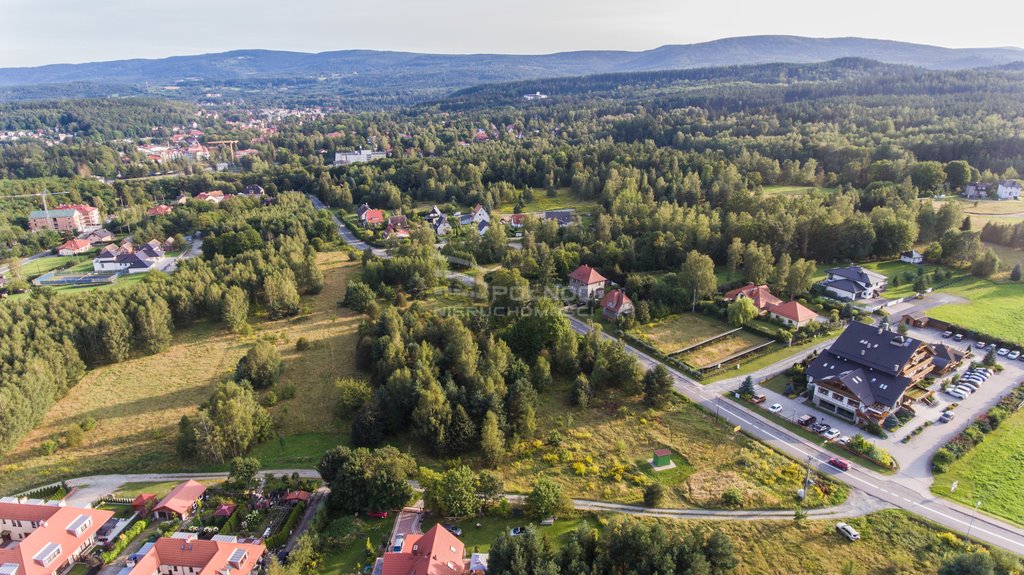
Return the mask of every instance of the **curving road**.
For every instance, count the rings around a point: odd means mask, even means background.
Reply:
[[[828,475],[893,506],[909,511],[960,533],[969,531],[974,538],[1024,556],[1024,529],[984,514],[979,514],[976,510],[938,497],[930,492],[930,485],[920,480],[897,473],[890,476],[855,467],[846,472],[841,472],[826,463],[832,454],[817,444],[795,435],[754,411],[727,400],[723,401],[719,389],[725,382],[711,386],[704,386],[666,365],[675,382],[675,390],[711,413],[715,413],[731,425],[737,425],[749,435],[800,461],[808,461],[819,473]],[[626,350],[648,369],[660,363],[655,359],[630,345],[625,345]],[[585,334],[591,330],[591,326],[576,318],[568,316],[574,331]],[[606,333],[602,336],[610,340],[617,339]],[[784,362],[792,363],[792,357]]]

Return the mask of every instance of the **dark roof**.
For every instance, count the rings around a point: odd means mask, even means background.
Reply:
[[[838,279],[836,280],[827,280],[821,283],[826,288],[831,287],[854,294],[861,292],[865,287],[864,285],[857,282],[845,279]]]
[[[827,270],[829,275],[847,279],[867,285],[879,281],[884,281],[886,276],[859,266],[848,266]]]
[[[127,268],[132,269],[150,269],[150,264],[143,260],[138,255],[134,254],[127,254],[119,256],[115,259],[119,263],[126,264]]]
[[[572,222],[574,215],[574,210],[554,210],[544,212],[544,219],[551,220],[556,220],[561,226]]]
[[[892,407],[912,381],[908,378],[898,375],[922,343],[920,340],[858,322],[852,322],[830,348],[817,357],[807,369],[807,375],[816,381],[832,379],[838,379],[859,397],[862,402],[869,405],[876,402]]]

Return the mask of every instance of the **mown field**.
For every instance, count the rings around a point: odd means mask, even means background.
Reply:
[[[532,189],[533,199],[525,204],[523,213],[529,213],[561,209],[575,209],[582,215],[587,214],[598,206],[598,202],[578,199],[574,195],[569,187],[557,188],[555,197],[548,197],[546,189],[536,188]],[[495,214],[506,215],[514,214],[514,204],[503,204],[500,209],[495,210]]]
[[[776,185],[769,185],[762,188],[765,195],[774,196],[778,195],[785,196],[795,196],[819,192],[833,192],[835,188],[830,188],[810,186]]]
[[[1024,283],[998,282],[971,277],[943,289],[942,292],[966,298],[969,302],[938,306],[928,311],[928,316],[1009,341],[1024,346]]]
[[[734,355],[770,342],[771,340],[746,331],[739,331],[714,341],[695,350],[675,356],[680,360],[696,368],[710,367]]]
[[[656,349],[662,353],[669,354],[679,351],[687,347],[734,329],[733,327],[717,320],[700,314],[685,313],[671,316],[655,323],[639,326],[630,333],[648,342]]]
[[[947,472],[937,475],[932,486],[933,492],[971,506],[981,501],[981,511],[1000,516],[1024,526],[1024,411],[1018,411],[1007,420],[995,431],[985,436],[984,441],[959,460],[953,463]],[[956,491],[949,493],[953,481],[959,481]]]
[[[336,306],[350,275],[359,266],[341,252],[319,254],[325,273],[325,289],[318,295],[304,298],[311,314],[273,322],[255,322],[255,334],[244,337],[229,333],[222,326],[202,323],[178,332],[169,351],[91,370],[75,388],[52,408],[44,423],[23,439],[0,463],[0,494],[62,478],[106,472],[128,473],[185,470],[199,467],[199,463],[179,461],[174,450],[179,418],[193,412],[209,395],[217,382],[230,377],[239,359],[257,336],[274,338],[286,363],[282,381],[296,386],[296,398],[280,403],[271,410],[282,423],[282,439],[257,448],[256,453],[267,458],[267,466],[288,467],[293,463],[316,461],[326,448],[335,445],[342,436],[333,421],[333,386],[338,377],[354,374],[353,360],[358,319],[351,311]],[[43,454],[39,444],[62,433],[67,427],[91,417],[96,427],[86,433],[81,447],[62,449],[49,456]],[[314,346],[305,352],[295,352],[295,340],[305,336]]]

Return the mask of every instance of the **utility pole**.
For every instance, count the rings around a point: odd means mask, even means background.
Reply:
[[[982,502],[977,500],[975,507],[974,513],[972,514],[971,519],[968,530],[967,529],[966,539],[970,539],[970,535],[973,525],[973,523],[977,515],[979,509]]]

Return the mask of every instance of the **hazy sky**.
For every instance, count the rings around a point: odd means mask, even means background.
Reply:
[[[21,66],[203,53],[248,48],[318,51],[358,48],[451,53],[541,53],[585,49],[643,50],[666,44],[692,43],[733,36],[764,34],[788,34],[819,37],[860,36],[960,47],[1024,45],[1017,23],[1024,19],[1024,3],[1008,0],[975,0],[968,3],[948,1],[866,0],[843,2],[812,0],[466,0],[0,0],[0,66]]]

